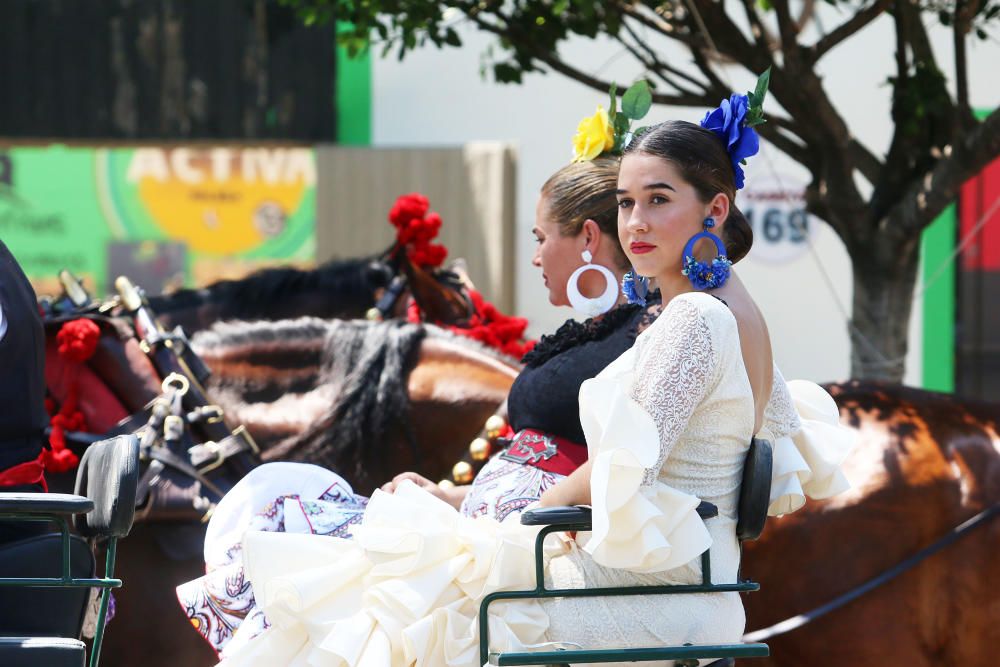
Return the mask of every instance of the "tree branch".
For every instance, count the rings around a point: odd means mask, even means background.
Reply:
[[[643,47],[649,55],[658,70],[662,70],[700,89],[703,93],[708,84],[702,82],[678,68],[673,67],[659,59],[654,50],[641,38],[624,15],[622,18],[622,25],[637,43]],[[673,86],[679,91],[694,94],[694,91],[687,90],[671,82],[668,84]]]
[[[787,69],[790,59],[796,59],[798,50],[797,35],[796,27],[789,10],[788,0],[771,0],[771,3],[776,13],[784,58],[784,63]]]
[[[569,78],[605,94],[610,88],[613,82],[594,76],[567,64],[552,54],[540,48],[529,40],[492,24],[477,15],[468,16],[481,30],[500,36],[534,59],[547,65],[552,69]],[[652,97],[654,103],[670,105],[689,106],[700,106],[712,103],[706,94],[684,94],[672,95],[653,92]],[[618,90],[625,90],[628,86],[621,83],[616,83]]]
[[[805,144],[794,138],[777,126],[769,122],[756,127],[760,134],[780,150],[793,159],[811,170],[816,167],[815,160]]]
[[[873,153],[856,139],[852,137],[850,140],[849,151],[850,157],[854,164],[868,182],[874,185],[878,182],[884,166],[883,162]]]
[[[631,45],[620,36],[616,39],[640,62],[650,71],[654,73],[666,84],[674,88],[679,94],[690,95],[704,94],[704,85],[686,74],[679,71],[660,61],[655,52],[640,38],[626,21],[622,21],[622,25],[639,47]],[[702,90],[694,91],[677,82],[675,76],[685,81],[693,83]],[[638,48],[644,49],[647,55],[643,56],[638,50]]]
[[[966,133],[951,150],[945,149],[946,157],[938,161],[932,170],[908,188],[899,202],[889,210],[889,228],[898,229],[900,234],[907,235],[919,233],[937,217],[957,197],[959,189],[966,180],[976,174],[1000,155],[1000,106],[972,131]]]
[[[561,74],[586,85],[600,92],[605,93],[610,89],[611,82],[587,74],[569,65],[549,54],[534,50],[530,55]],[[704,94],[698,95],[688,95],[682,94],[672,95],[654,92],[652,98],[654,103],[671,105],[688,106],[701,106],[713,104],[712,98]],[[628,84],[616,83],[618,90],[627,90]],[[526,48],[524,44],[520,44],[522,48]]]
[[[858,11],[849,19],[824,36],[809,48],[809,55],[811,62],[816,63],[820,58],[847,38],[859,31],[887,10],[892,3],[892,0],[877,0],[872,4]]]
[[[775,40],[761,21],[754,4],[752,0],[742,0],[747,19],[751,27],[751,33],[758,48],[770,52],[770,48],[769,44]]]

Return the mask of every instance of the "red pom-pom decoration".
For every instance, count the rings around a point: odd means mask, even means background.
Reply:
[[[397,230],[397,245],[404,249],[412,263],[425,268],[436,268],[442,264],[447,255],[447,248],[443,245],[431,243],[437,236],[443,221],[437,212],[429,212],[429,199],[418,193],[411,193],[399,197],[389,212],[389,221]]]
[[[398,228],[406,226],[413,219],[422,219],[426,214],[429,208],[429,201],[426,196],[419,193],[410,193],[399,197],[390,211],[388,218],[391,223]]]
[[[69,360],[81,363],[89,359],[95,352],[100,336],[99,327],[93,322],[87,319],[77,319],[65,323],[57,334],[58,352]]]

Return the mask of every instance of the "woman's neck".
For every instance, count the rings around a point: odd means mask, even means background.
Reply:
[[[661,293],[662,303],[665,307],[676,295],[689,292],[696,291],[687,277],[682,274],[678,270],[656,277],[656,283]]]

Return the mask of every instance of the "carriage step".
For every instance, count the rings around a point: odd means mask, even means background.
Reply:
[[[43,665],[47,667],[86,667],[86,648],[83,642],[75,639],[52,637],[0,637],[0,665],[7,667],[37,667]]]
[[[511,653],[490,653],[489,658],[489,665],[506,666],[598,663],[619,662],[647,662],[669,660],[723,659],[717,667],[726,667],[725,658],[742,658],[765,657],[769,655],[768,645],[760,643],[747,643],[728,645],[694,645],[625,649],[563,650]]]

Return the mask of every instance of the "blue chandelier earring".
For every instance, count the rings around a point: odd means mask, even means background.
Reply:
[[[622,292],[627,298],[628,304],[637,304],[641,306],[646,306],[646,296],[649,290],[649,279],[637,274],[634,268],[624,275],[622,282]]]
[[[683,251],[683,265],[682,274],[686,276],[695,288],[701,290],[712,289],[720,287],[728,280],[732,263],[726,255],[725,245],[719,237],[709,231],[715,224],[713,217],[707,217],[704,222],[703,230],[689,239]],[[717,256],[710,262],[699,262],[694,256],[694,245],[704,237],[713,241],[717,250]]]

